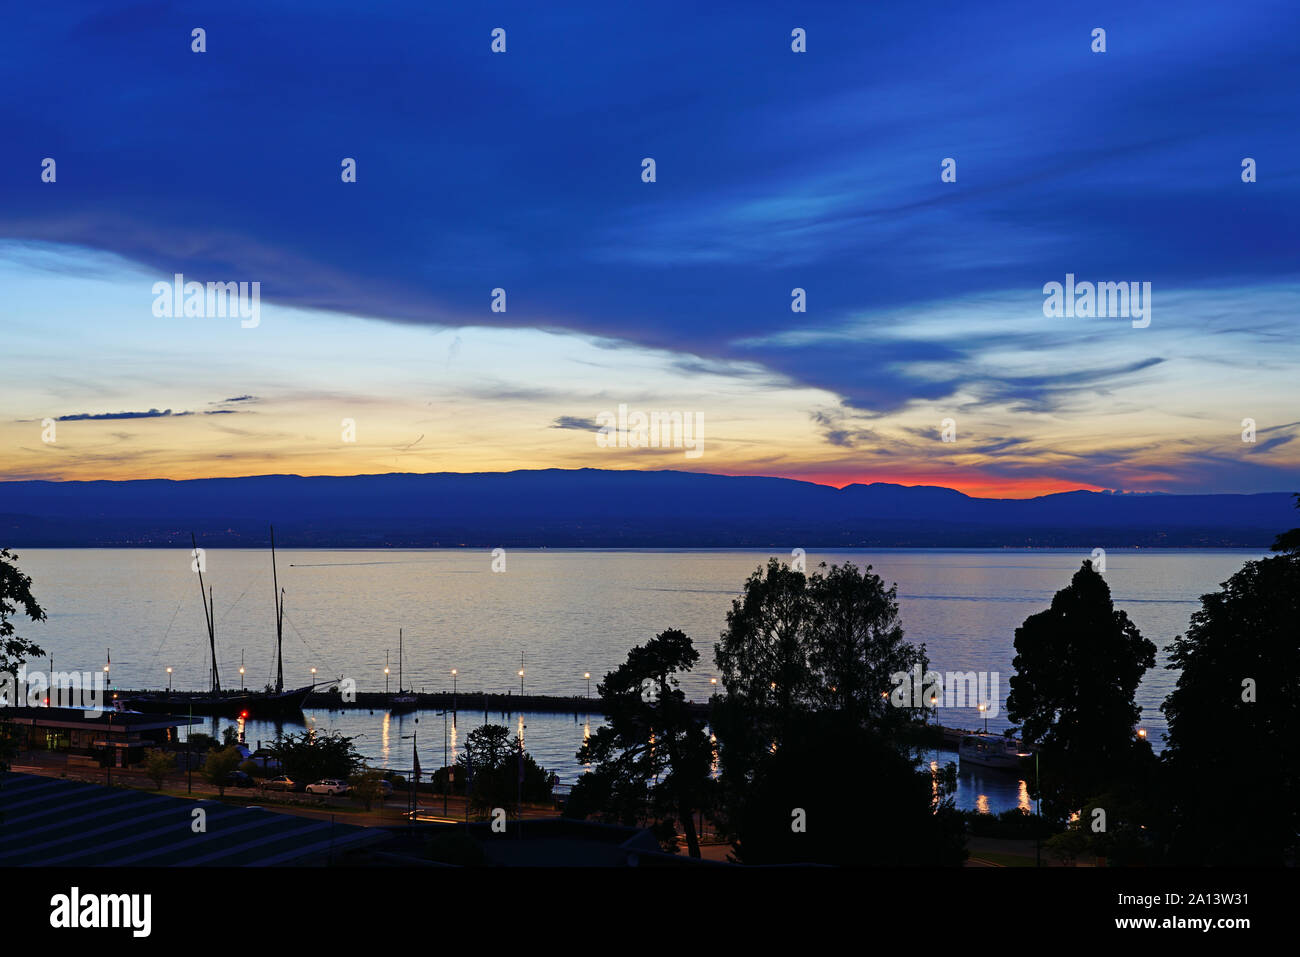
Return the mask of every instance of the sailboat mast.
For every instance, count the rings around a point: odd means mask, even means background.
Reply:
[[[210,690],[215,693],[220,691],[219,677],[215,651],[214,614],[211,605],[211,588],[205,590],[202,574],[202,564],[199,560],[199,551],[194,533],[192,533],[193,556],[195,560],[194,568],[198,572],[201,599],[204,605],[205,622],[209,636],[211,657]]]
[[[403,643],[402,628],[399,627],[399,694],[403,691],[404,687],[403,678]]]
[[[283,691],[282,636],[283,610],[284,598],[282,590],[278,587],[278,575],[276,567],[274,536],[274,530],[272,525],[270,531],[271,548],[273,568],[273,585],[276,604],[277,665],[276,691],[277,695]]]
[[[215,652],[215,606],[212,586],[208,587],[208,611],[210,646],[212,664],[211,687],[213,692],[220,692],[219,676]]]

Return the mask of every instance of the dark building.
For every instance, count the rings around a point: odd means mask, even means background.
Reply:
[[[190,722],[185,716],[143,714],[110,710],[92,711],[70,708],[36,707],[0,708],[0,722],[6,722],[15,730],[20,748],[27,751],[61,752],[75,758],[83,758],[82,762],[125,766],[142,760],[147,749],[173,745],[177,742],[177,728]]]

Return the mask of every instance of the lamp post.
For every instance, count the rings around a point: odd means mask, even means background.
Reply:
[[[936,732],[936,751],[935,760],[937,761],[939,757],[938,750],[939,752],[943,740],[941,727],[938,721],[937,700],[937,696],[932,694],[930,698],[930,703],[934,712]]]
[[[454,668],[450,671],[453,678],[453,724],[455,719],[455,714],[458,709],[457,706],[457,690],[458,670]]]
[[[413,760],[412,777],[408,793],[408,820],[410,827],[414,826],[418,804],[418,784],[419,772],[417,731],[409,735],[401,735],[402,739],[410,738],[413,742]]]
[[[311,681],[314,686],[316,680],[317,668],[313,666],[310,670],[311,676]]]
[[[170,696],[172,689],[172,682],[173,668],[169,666],[165,669],[168,676],[168,692]]]
[[[987,719],[988,721],[987,712],[987,706],[983,703],[979,703],[978,709],[984,716],[984,733],[987,734]]]
[[[518,672],[518,675],[520,679],[520,686],[521,698],[524,693],[524,669],[521,668]]]
[[[591,696],[590,681],[591,677],[590,672],[585,672],[584,677],[587,683],[587,697],[589,701]]]
[[[389,692],[389,682],[390,670],[388,662],[389,660],[389,652],[386,650],[386,665],[384,670],[385,678],[385,690],[386,696]]]
[[[108,756],[108,760],[106,764],[106,786],[111,786],[111,769],[114,756],[112,738],[112,730],[113,710],[109,710],[108,717],[108,730],[106,742],[106,752]],[[108,670],[106,665],[105,671]]]

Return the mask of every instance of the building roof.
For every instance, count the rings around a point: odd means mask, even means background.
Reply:
[[[224,804],[213,800],[192,801],[152,793],[19,773],[4,774],[0,795],[0,866],[263,866],[325,863],[338,853],[388,838],[384,830]],[[193,811],[200,807],[206,812],[206,832],[193,832]]]
[[[112,727],[133,730],[152,730],[169,728],[198,723],[183,715],[148,714],[108,709],[93,711],[74,708],[24,706],[0,709],[0,721],[15,720],[23,724],[33,723],[45,727],[63,727],[83,729],[108,729],[111,720]]]

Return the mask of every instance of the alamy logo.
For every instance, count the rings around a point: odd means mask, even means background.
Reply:
[[[1076,282],[1074,273],[1067,273],[1064,284],[1053,281],[1046,283],[1042,290],[1046,298],[1042,307],[1044,316],[1050,318],[1068,317],[1091,318],[1132,318],[1132,328],[1147,328],[1151,321],[1151,282]]]
[[[105,674],[101,672],[53,672],[29,671],[24,664],[14,673],[0,670],[0,707],[39,707],[43,706],[73,708],[96,712],[104,711],[105,695]]]
[[[242,328],[256,328],[260,323],[260,281],[246,282],[209,282],[205,285],[196,281],[185,282],[183,274],[177,273],[173,282],[160,281],[153,285],[152,292],[155,297],[152,309],[154,317],[165,318],[213,318],[240,317]]]
[[[1000,672],[947,672],[923,671],[918,663],[911,672],[903,671],[890,674],[895,686],[889,700],[893,706],[903,708],[941,707],[950,708],[973,708],[983,706],[983,713],[990,718],[998,716],[1000,701],[999,686]]]
[[[598,414],[595,421],[599,428],[596,433],[596,445],[601,448],[682,448],[686,458],[699,458],[703,453],[703,412],[628,412],[627,404],[619,404],[617,414],[606,411]]]
[[[136,938],[148,937],[151,932],[151,910],[152,902],[150,894],[82,894],[75,885],[68,894],[56,894],[51,899],[50,927],[62,929],[91,928],[128,928]]]

